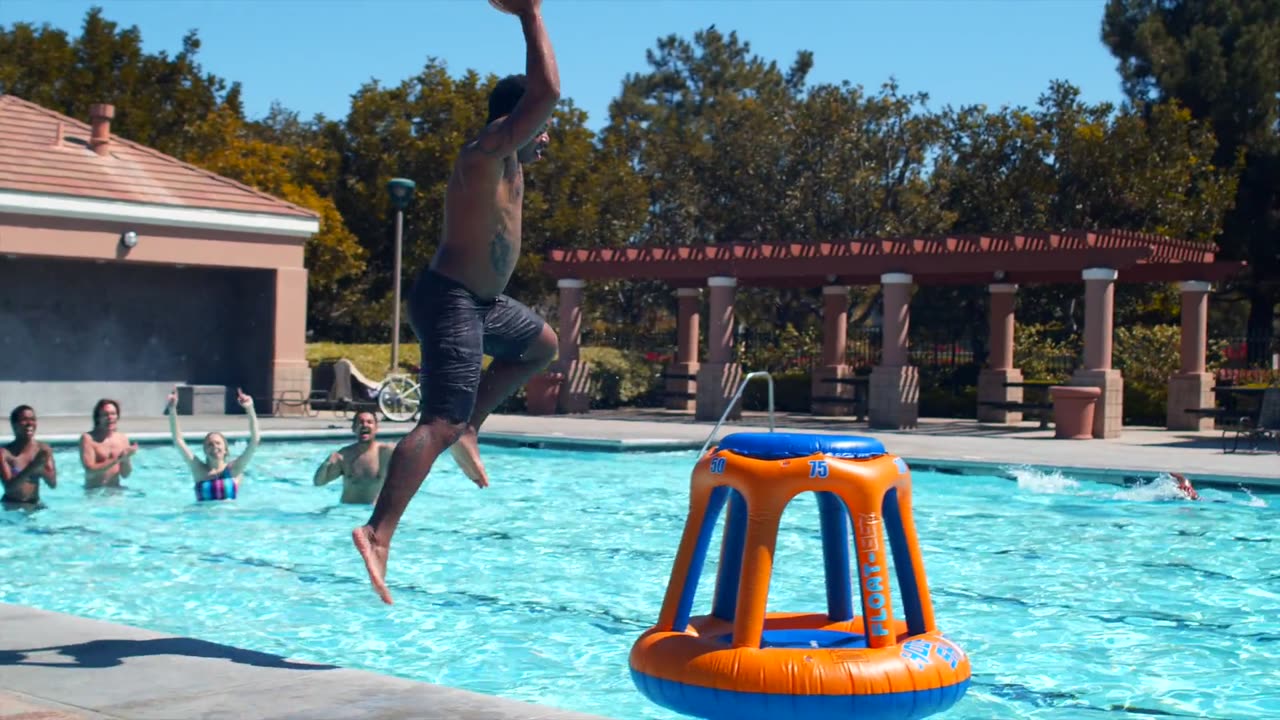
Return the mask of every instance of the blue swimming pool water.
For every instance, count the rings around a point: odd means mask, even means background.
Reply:
[[[398,604],[388,609],[375,600],[347,532],[367,517],[367,508],[337,505],[339,487],[312,488],[312,471],[335,446],[329,443],[265,443],[235,504],[196,505],[176,452],[168,447],[143,447],[127,493],[85,496],[72,450],[58,451],[63,486],[45,493],[47,510],[0,513],[0,599],[294,657],[349,666],[620,719],[673,718],[641,697],[629,679],[626,656],[635,637],[656,618],[685,514],[692,453],[620,454],[485,447],[494,486],[478,491],[446,458],[412,505],[393,549],[389,579]],[[1124,710],[1114,716],[1163,715],[1222,718],[1280,718],[1280,498],[1203,488],[1204,503],[1179,502],[1167,481],[1131,489],[1018,469],[1011,479],[916,472],[914,502],[938,623],[971,655],[974,677],[970,692],[946,717],[966,720],[1099,717],[1098,711]],[[816,504],[803,496],[784,516],[769,610],[823,610],[824,602]],[[705,569],[694,611],[709,609],[718,539]]]

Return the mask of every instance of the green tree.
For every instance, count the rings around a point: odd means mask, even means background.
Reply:
[[[788,121],[812,61],[806,52],[799,54],[789,74],[752,53],[750,45],[731,33],[726,35],[712,28],[696,33],[692,42],[673,35],[660,39],[656,49],[646,53],[651,72],[626,76],[620,96],[610,105],[610,126],[603,132],[626,154],[632,166],[647,181],[649,218],[636,241],[640,243],[679,244],[774,240],[779,234],[778,211],[788,199],[779,191],[787,163]]]
[[[812,53],[800,50],[787,70],[759,56],[735,33],[722,33],[712,26],[686,39],[673,35],[662,38],[647,56],[649,71],[628,76],[611,108],[606,137],[614,137],[648,185],[650,218],[635,242],[662,245],[728,242],[817,242],[880,234],[939,231],[950,221],[930,197],[928,158],[938,136],[935,119],[919,110],[925,96],[901,94],[893,82],[873,96],[849,84],[809,87],[805,81],[813,65]],[[772,290],[763,288],[743,291],[736,309],[740,321],[751,328],[811,327],[817,320],[821,301],[817,288]],[[640,318],[647,310],[636,307],[629,317]]]
[[[908,234],[933,234],[945,231],[955,220],[942,206],[929,180],[930,158],[939,148],[943,129],[938,117],[925,108],[928,97],[925,93],[903,94],[895,81],[888,81],[873,95],[851,84],[815,86],[799,101],[787,131],[788,149],[785,183],[787,204],[782,237],[820,241]]]
[[[1196,118],[1210,122],[1218,140],[1213,162],[1222,168],[1243,160],[1239,184],[1219,241],[1225,258],[1248,260],[1251,272],[1242,289],[1250,302],[1249,324],[1251,360],[1264,358],[1274,327],[1280,294],[1280,0],[1108,0],[1100,34],[1117,59],[1128,98],[1140,106],[1176,99]]]
[[[961,233],[1022,232],[1049,229],[1133,229],[1205,241],[1218,235],[1235,189],[1233,170],[1213,163],[1216,141],[1210,128],[1174,102],[1155,104],[1143,109],[1082,102],[1075,86],[1055,81],[1034,110],[1006,107],[994,113],[977,106],[944,112],[947,136],[934,176],[956,221],[952,231]],[[1076,284],[1030,288],[1020,295],[1019,320],[1076,331],[1082,314],[1082,286]],[[1160,308],[1172,309],[1167,302],[1156,300],[1168,289],[1124,287],[1118,296],[1117,319],[1122,324]],[[1173,318],[1166,316],[1148,318],[1166,322]]]

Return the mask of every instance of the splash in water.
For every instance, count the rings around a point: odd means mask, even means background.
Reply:
[[[1151,480],[1124,487],[1118,487],[1097,483],[1088,483],[1082,486],[1081,482],[1057,470],[1048,471],[1027,466],[1003,468],[1006,473],[1017,482],[1018,490],[1036,494],[1064,495],[1135,502],[1167,502],[1171,501],[1188,502],[1187,498],[1179,488],[1177,480],[1168,473],[1161,473]],[[1242,498],[1229,491],[1211,488],[1200,490],[1201,501],[1206,501],[1252,507],[1268,507],[1266,500],[1258,497],[1245,486],[1240,484],[1239,488],[1246,498]]]
[[[1004,470],[1016,480],[1019,490],[1040,494],[1065,494],[1072,495],[1079,494],[1080,483],[1056,470],[1046,471],[1026,466],[1007,468]]]
[[[1180,501],[1188,499],[1179,488],[1177,480],[1167,473],[1163,473],[1148,482],[1143,482],[1118,490],[1111,496],[1113,499],[1140,502],[1155,502],[1176,500]]]
[[[1248,500],[1243,501],[1243,504],[1250,507],[1268,507],[1269,505],[1265,500],[1254,495],[1248,487],[1241,485],[1239,487],[1242,492],[1247,496]]]

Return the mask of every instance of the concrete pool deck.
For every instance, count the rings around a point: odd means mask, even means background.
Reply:
[[[603,720],[598,717],[451,688],[328,665],[293,661],[273,655],[16,605],[0,604],[0,720],[78,720],[85,719],[172,720],[179,718],[242,720],[374,720]]]
[[[1000,468],[1023,465],[1059,470],[1075,478],[1115,482],[1124,477],[1153,478],[1162,472],[1179,471],[1194,481],[1233,486],[1240,484],[1280,489],[1280,453],[1222,453],[1220,431],[1173,431],[1150,427],[1126,427],[1121,437],[1109,440],[1055,440],[1052,429],[1041,429],[1034,421],[1013,426],[987,425],[967,420],[923,419],[915,430],[869,430],[866,424],[846,419],[781,413],[776,416],[777,431],[870,435],[881,440],[889,451],[907,459],[912,465],[958,473],[1001,473]],[[481,443],[616,451],[697,450],[703,445],[715,422],[694,421],[688,414],[660,410],[624,409],[557,416],[492,415],[481,430]],[[350,419],[326,412],[317,417],[265,417],[260,420],[264,439],[331,440],[336,444],[351,440]],[[243,415],[181,416],[183,435],[199,435],[216,429],[234,438],[247,435],[247,422]],[[141,445],[169,444],[167,417],[124,415],[120,428]],[[53,416],[40,419],[39,438],[56,445],[75,444],[80,433],[88,429],[87,419]],[[742,431],[768,431],[767,414],[748,412],[740,422],[725,423],[716,436]],[[392,440],[407,431],[412,424],[383,421],[379,436]]]

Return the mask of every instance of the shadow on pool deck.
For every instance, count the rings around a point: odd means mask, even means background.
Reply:
[[[315,664],[202,640],[0,602],[0,718],[19,717],[86,720],[173,720],[177,718],[204,718],[208,720],[501,720],[603,720],[598,717],[520,701],[325,664]]]
[[[102,669],[122,665],[125,658],[165,655],[185,656],[191,658],[223,659],[240,664],[281,669],[304,670],[332,670],[339,666],[295,662],[276,655],[222,645],[197,639],[181,637],[164,637],[147,639],[98,639],[80,643],[14,650],[0,650],[0,667],[17,665],[68,668]],[[74,662],[36,662],[27,660],[26,655],[52,652],[71,657]]]

